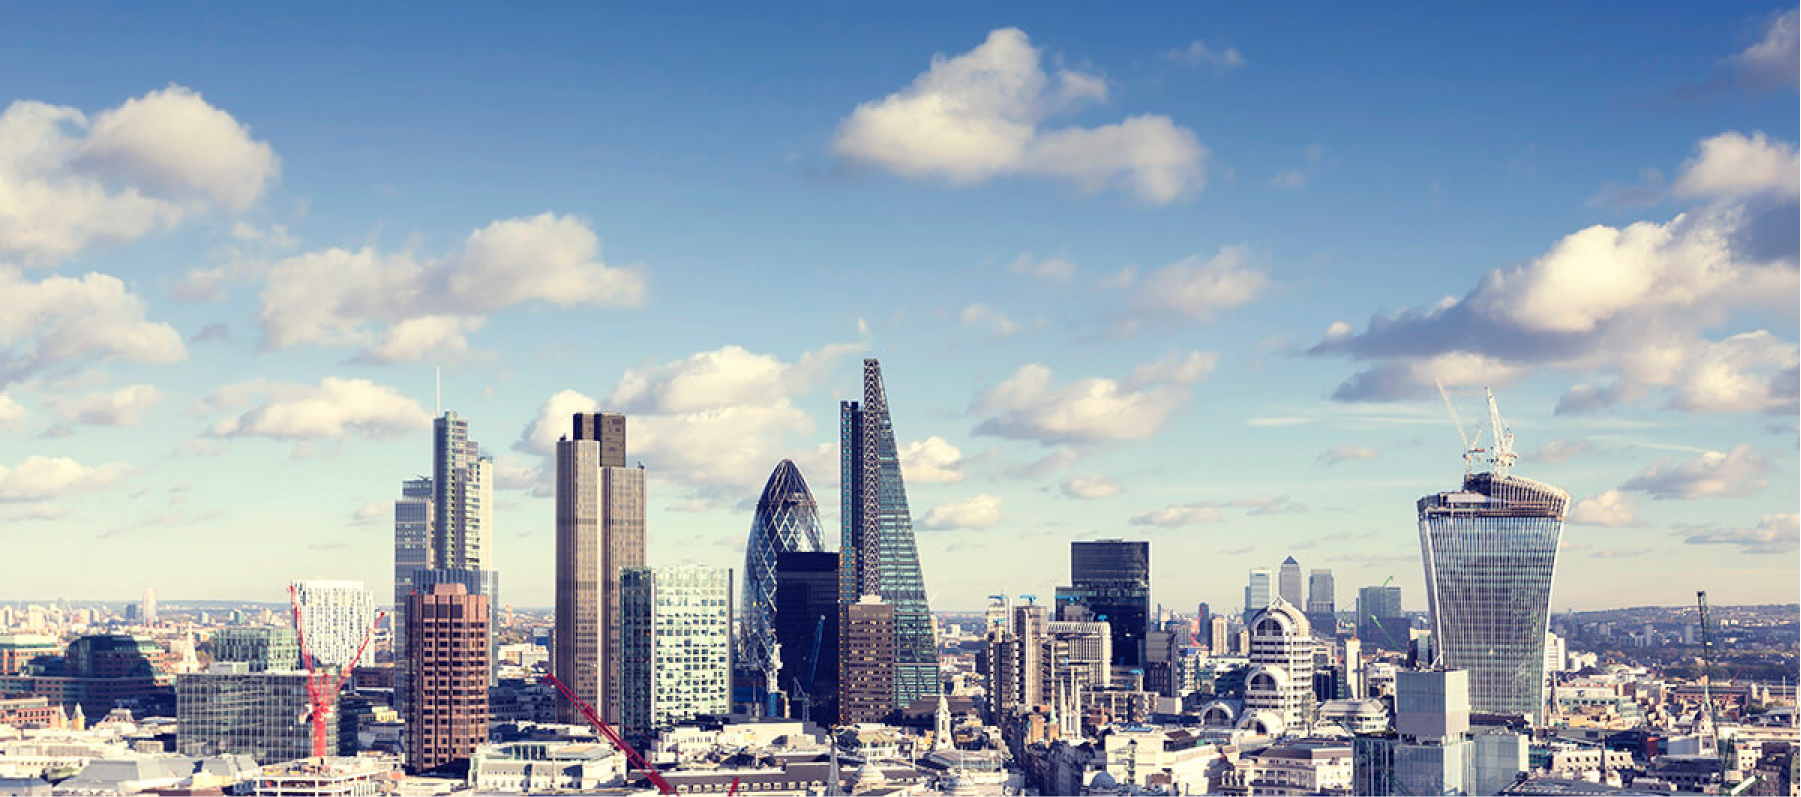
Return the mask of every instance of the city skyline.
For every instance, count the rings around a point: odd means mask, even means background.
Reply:
[[[41,567],[0,580],[0,600],[235,598],[279,602],[292,579],[352,580],[391,594],[395,481],[430,474],[435,367],[443,367],[443,405],[493,448],[493,505],[482,553],[500,564],[507,604],[553,606],[555,441],[575,412],[624,413],[647,478],[646,565],[743,568],[744,532],[769,469],[790,458],[813,486],[827,538],[839,536],[837,411],[867,356],[889,367],[900,455],[931,607],[978,611],[992,593],[1049,595],[1062,580],[1069,541],[1120,538],[1152,542],[1152,605],[1233,613],[1251,568],[1331,568],[1340,608],[1391,577],[1412,612],[1427,609],[1413,502],[1458,475],[1460,443],[1431,380],[1444,380],[1466,421],[1492,384],[1520,437],[1521,470],[1571,493],[1551,609],[1686,604],[1698,588],[1725,604],[1792,603],[1797,577],[1795,233],[1795,159],[1794,80],[1760,72],[1760,46],[1792,47],[1793,10],[1635,8],[1636,28],[1530,8],[1505,21],[1422,8],[1402,31],[1381,10],[1320,9],[1319,26],[1283,37],[1263,9],[1091,26],[1058,9],[974,10],[932,25],[860,12],[753,27],[766,40],[747,45],[728,12],[687,32],[720,60],[693,64],[657,47],[671,22],[640,10],[584,11],[596,25],[543,26],[536,9],[510,23],[477,13],[440,24],[445,53],[493,37],[465,67],[430,53],[412,67],[301,59],[327,75],[367,74],[332,97],[295,84],[286,60],[327,37],[322,16],[300,18],[256,53],[145,17],[142,28],[86,30],[81,9],[26,9],[0,40],[0,65],[19,78],[0,100],[0,192],[43,191],[29,210],[0,202],[0,306],[26,308],[0,330],[0,518],[18,533],[20,559],[53,561],[72,544],[92,551],[79,571]],[[933,95],[973,98],[986,115],[948,121],[998,139],[967,150],[893,136]],[[169,119],[193,126],[187,165],[144,155]],[[1529,69],[1496,68],[1552,24],[1585,48],[1548,48]],[[1392,44],[1427,27],[1457,34],[1406,61]],[[503,56],[530,51],[566,71],[535,82]],[[380,39],[412,22],[383,10],[347,36]],[[657,92],[617,85],[612,76],[645,64],[664,71]],[[587,48],[549,27],[595,29],[605,46]],[[224,29],[250,23],[238,8],[209,14]],[[723,63],[735,64],[730,93],[708,89]],[[132,42],[190,42],[183,57]],[[452,95],[437,81],[474,74]]]

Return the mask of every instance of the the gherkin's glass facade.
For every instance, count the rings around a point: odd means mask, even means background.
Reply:
[[[877,595],[894,608],[894,707],[902,709],[921,697],[939,694],[937,651],[895,439],[878,360],[865,359],[863,369],[863,401],[841,403],[841,457],[842,523],[840,559],[840,605],[847,608],[866,595]]]
[[[1470,710],[1479,713],[1516,714],[1541,719],[1544,700],[1544,648],[1556,556],[1569,495],[1560,489],[1518,476],[1485,473],[1466,476],[1462,490],[1426,496],[1417,502],[1425,577],[1435,645],[1444,668],[1469,670]]]
[[[822,529],[816,502],[799,470],[792,461],[784,459],[777,466],[769,478],[756,506],[747,544],[741,605],[739,669],[756,674],[772,674],[782,667],[775,647],[774,608],[777,587],[776,571],[777,555],[784,552],[817,552],[821,550]]]

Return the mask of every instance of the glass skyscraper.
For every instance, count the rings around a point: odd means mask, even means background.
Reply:
[[[621,633],[620,667],[623,671],[621,726],[627,738],[645,744],[659,731],[702,714],[730,713],[732,578],[730,569],[695,566],[661,568],[627,567],[621,571]]]
[[[771,691],[781,691],[775,680],[785,657],[807,655],[807,651],[776,650],[775,611],[778,554],[789,552],[817,552],[821,550],[821,526],[816,502],[799,470],[791,460],[784,459],[775,467],[757,503],[746,547],[741,615],[739,669],[761,679],[756,686]]]
[[[1462,489],[1425,496],[1418,501],[1419,528],[1434,642],[1442,667],[1469,670],[1470,711],[1541,717],[1544,691],[1544,646],[1556,556],[1569,495],[1556,487],[1506,473],[1505,460],[1492,473],[1466,474]]]
[[[847,610],[866,595],[876,595],[893,608],[894,658],[893,674],[894,706],[902,709],[921,697],[939,694],[937,653],[903,478],[879,363],[874,359],[863,360],[863,401],[841,403],[841,450],[842,530],[839,604]]]
[[[1096,620],[1108,623],[1111,637],[1110,664],[1131,667],[1142,667],[1145,662],[1145,642],[1150,613],[1150,554],[1148,541],[1113,540],[1072,541],[1070,551],[1071,587],[1057,589],[1059,616],[1072,604],[1087,607]]]

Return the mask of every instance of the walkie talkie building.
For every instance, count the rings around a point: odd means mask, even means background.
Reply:
[[[937,652],[909,509],[879,362],[868,358],[863,363],[863,401],[841,403],[841,442],[842,538],[840,554],[840,606],[848,609],[866,595],[876,595],[893,607],[894,659],[894,708],[904,708],[920,697],[939,694]]]
[[[766,679],[761,688],[779,692],[780,686],[772,681],[782,665],[775,650],[776,635],[774,614],[777,589],[777,554],[789,552],[817,552],[821,550],[821,526],[816,501],[798,468],[791,460],[783,459],[771,474],[757,503],[747,544],[741,605],[739,669]],[[807,655],[807,651],[782,651],[782,657]]]
[[[1511,433],[1505,432],[1491,394],[1489,399],[1495,437],[1489,473],[1466,473],[1461,490],[1425,496],[1417,502],[1424,571],[1438,661],[1444,668],[1469,670],[1470,710],[1477,713],[1514,714],[1541,720],[1544,697],[1544,647],[1556,558],[1569,495],[1558,488],[1508,473],[1514,458]],[[1466,442],[1466,461],[1484,450]]]

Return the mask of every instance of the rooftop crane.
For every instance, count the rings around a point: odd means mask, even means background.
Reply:
[[[1513,446],[1514,437],[1501,415],[1495,398],[1491,389],[1485,388],[1491,425],[1492,447],[1493,451],[1490,460],[1493,465],[1494,476],[1506,476],[1517,459]]]
[[[1484,449],[1479,446],[1482,431],[1479,426],[1473,438],[1466,433],[1452,402],[1442,383],[1435,380],[1435,384],[1457,430],[1464,449],[1463,458],[1465,462],[1466,474],[1472,473],[1479,454],[1483,453]]]
[[[642,771],[662,795],[673,795],[677,793],[673,786],[608,724],[596,714],[592,707],[575,695],[569,687],[553,675],[548,673],[541,677],[542,682],[554,686],[584,717],[591,726],[626,756],[630,765]]]
[[[301,602],[296,588],[292,583],[289,587],[294,624],[300,649],[303,666],[307,674],[306,685],[309,702],[308,719],[311,725],[312,755],[315,759],[326,757],[326,724],[331,702],[341,690],[344,683],[352,673],[371,640],[376,627],[385,616],[385,612],[377,612],[351,659],[334,674],[320,668],[308,644],[301,612]]]

